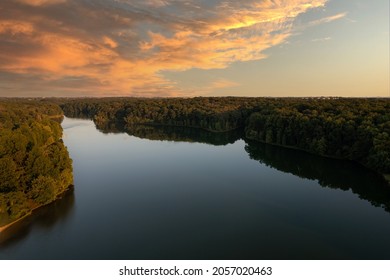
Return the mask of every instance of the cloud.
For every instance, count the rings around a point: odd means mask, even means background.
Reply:
[[[346,17],[347,13],[345,11],[344,13],[340,13],[330,16],[326,17],[316,20],[310,22],[309,25],[309,26],[313,26],[322,24],[331,22]]]
[[[313,42],[325,42],[333,39],[330,37],[325,37],[323,38],[318,38],[310,40]]]
[[[32,6],[37,6],[50,5],[63,3],[67,1],[68,0],[17,0],[15,1],[24,4],[26,4]]]
[[[185,0],[52,0],[2,0],[0,11],[0,94],[4,95],[4,88],[29,92],[36,91],[42,94],[75,95],[79,93],[85,95],[128,95],[165,96],[197,94],[194,90],[179,88],[176,83],[163,76],[163,71],[183,71],[194,68],[205,69],[223,69],[235,62],[257,60],[265,58],[264,50],[284,43],[291,34],[295,18],[313,8],[324,6],[327,0],[250,0],[246,1],[208,0],[197,1]],[[214,89],[235,86],[235,84],[226,80],[218,80],[212,85]],[[314,21],[313,24],[325,23],[345,16],[344,13],[335,16]],[[198,91],[205,92],[206,85]]]

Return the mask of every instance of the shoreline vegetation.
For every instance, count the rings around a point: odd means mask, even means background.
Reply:
[[[299,150],[326,157],[354,161],[382,175],[390,186],[390,99],[382,98],[258,98],[236,97],[197,97],[193,98],[49,98],[40,99],[6,98],[0,99],[0,232],[32,213],[36,209],[54,201],[73,185],[72,162],[62,140],[62,128],[60,124],[63,116],[92,119],[97,127],[103,127],[110,123],[121,123],[127,131],[137,131],[140,125],[166,126],[202,129],[213,133],[230,131],[241,129],[246,138],[259,142]]]
[[[0,99],[0,232],[28,216],[35,210],[56,200],[73,185],[72,162],[62,140],[62,130],[60,122],[63,117],[62,111],[57,105],[35,100],[17,99]]]
[[[239,128],[244,129],[246,138],[263,143],[305,151],[316,155],[338,159],[354,161],[382,175],[386,181],[390,184],[390,99],[386,98],[262,98],[237,97],[199,97],[195,98],[158,98],[154,99],[138,98],[93,98],[57,99],[56,103],[60,105],[66,116],[88,118],[92,119],[98,128],[108,123],[118,122],[129,128],[139,125],[158,125],[199,128],[212,132],[224,132],[234,130]]]

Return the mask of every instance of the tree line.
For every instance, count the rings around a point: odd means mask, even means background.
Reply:
[[[216,97],[200,97],[196,98],[159,98],[155,99],[135,98],[71,99],[56,100],[67,116],[91,118],[99,125],[103,125],[108,122],[119,122],[129,126],[143,124],[193,127],[215,132],[229,131],[239,128],[245,128],[245,134],[247,138],[267,143],[300,149],[319,155],[345,159],[356,161],[382,174],[390,174],[390,99],[382,98],[263,98]]]
[[[316,154],[326,156],[346,159],[356,161],[383,174],[390,174],[390,99],[340,99],[322,100],[318,99],[296,100],[285,100],[276,106],[260,107],[249,117],[245,130],[248,138],[267,143],[297,148]]]
[[[254,99],[250,98],[241,98],[239,99],[231,97],[221,98],[212,98],[187,98],[189,99],[177,98],[146,99],[140,98],[114,98],[92,99],[82,99],[66,100],[60,104],[66,115],[70,117],[76,117],[91,118],[97,123],[104,123],[108,121],[116,121],[123,122],[128,125],[148,124],[180,126],[200,128],[210,131],[216,132],[229,131],[244,126],[246,120],[249,116],[251,111],[256,103]]]

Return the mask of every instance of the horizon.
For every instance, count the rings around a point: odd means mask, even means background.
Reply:
[[[254,99],[258,98],[267,99],[322,99],[390,99],[390,96],[353,96],[236,96],[232,95],[212,96],[149,96],[101,96],[95,95],[97,96],[29,96],[0,96],[0,100],[5,99],[25,99],[29,100],[42,99],[186,99],[209,98],[231,98]]]
[[[390,98],[389,43],[389,0],[369,0],[295,0],[291,1],[247,0],[244,4],[234,1],[210,0],[149,0],[145,1],[109,0],[92,1],[86,0],[3,0],[0,6],[0,97],[45,98],[92,98],[126,97],[144,98],[233,97],[298,98]]]

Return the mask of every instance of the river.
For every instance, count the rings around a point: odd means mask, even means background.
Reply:
[[[224,133],[209,133],[201,130],[166,127],[135,127],[121,128],[113,125],[97,129],[92,121],[66,118],[63,122],[64,140],[73,161],[75,187],[60,200],[37,211],[30,217],[0,235],[0,259],[390,259],[390,189],[379,176],[357,164],[314,156],[303,152],[251,142],[242,138],[240,132]]]

